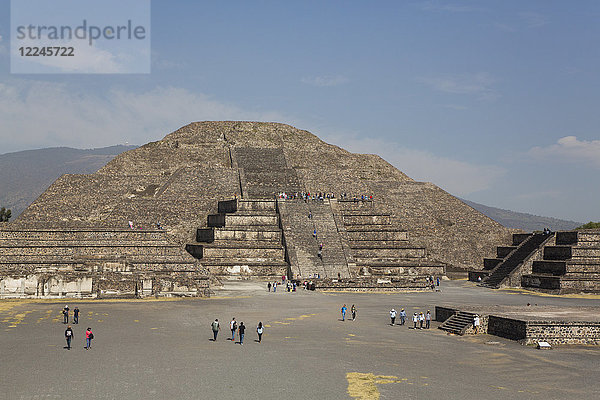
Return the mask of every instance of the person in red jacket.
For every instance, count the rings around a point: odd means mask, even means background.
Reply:
[[[91,342],[94,337],[94,336],[90,327],[88,327],[85,333],[86,337],[86,350],[90,348],[91,348]]]

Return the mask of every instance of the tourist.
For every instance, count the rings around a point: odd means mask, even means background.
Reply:
[[[394,326],[395,322],[396,314],[397,314],[395,309],[392,308],[390,312],[391,325]]]
[[[85,333],[86,337],[86,350],[90,349],[91,347],[91,342],[94,337],[94,336],[90,327],[88,327]]]
[[[213,341],[217,342],[217,336],[220,330],[220,325],[218,319],[215,319],[211,325],[213,334]]]
[[[312,233],[314,239],[316,240],[317,238],[317,232],[315,228],[313,231],[313,235]]]
[[[423,329],[424,316],[422,312],[420,312],[419,315],[419,329]]]
[[[322,251],[320,248],[317,253],[318,258],[322,260]]]
[[[401,309],[400,314],[400,324],[401,326],[405,324],[406,319],[407,315],[404,309]]]
[[[243,341],[245,332],[245,326],[243,322],[240,322],[239,329],[240,345],[243,345]]]
[[[65,305],[62,312],[63,314],[63,322],[64,324],[68,324],[69,314],[69,309],[68,305]]]
[[[271,290],[271,286],[272,286],[270,282],[269,282],[267,286],[268,290],[269,293]]]
[[[77,306],[76,306],[73,311],[73,318],[74,324],[78,324],[79,312],[80,312]]]
[[[234,317],[230,322],[230,329],[232,334],[231,339],[233,341],[235,341],[235,332],[237,329],[237,323]]]
[[[439,288],[440,285],[440,279],[438,276],[436,279],[436,283]]]
[[[356,319],[356,314],[357,310],[354,304],[351,307],[352,322],[353,321]]]
[[[482,280],[481,276],[478,276],[477,281],[477,282],[481,282]]]
[[[65,331],[65,336],[67,344],[67,347],[66,347],[69,351],[71,348],[71,341],[74,336],[73,333],[71,326],[69,325]]]
[[[478,315],[476,314],[474,317],[473,321],[473,325],[475,333],[476,334],[478,334],[479,333],[480,319]]]
[[[308,218],[311,219],[312,219],[312,213],[313,212],[309,211]]]
[[[417,329],[418,317],[417,313],[415,312],[413,315],[412,319],[413,321],[413,329]]]
[[[427,310],[427,312],[425,316],[426,328],[426,329],[430,329],[431,315],[430,310]]]
[[[262,322],[259,322],[257,328],[258,339],[258,343],[261,343],[262,337],[263,331],[264,333],[264,328]]]
[[[276,292],[277,286],[277,282],[274,282],[273,285],[273,292]]]
[[[347,309],[347,308],[346,304],[344,304],[341,309],[342,321],[345,321],[345,317]]]

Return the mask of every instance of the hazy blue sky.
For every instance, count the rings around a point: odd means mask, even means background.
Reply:
[[[10,1],[0,0],[0,153],[51,146],[95,147],[127,142],[140,144],[159,139],[190,121],[235,119],[285,122],[309,130],[325,140],[353,151],[377,153],[416,180],[431,181],[456,195],[491,206],[582,221],[600,220],[600,1],[588,1],[360,1],[152,1],[152,74],[102,74],[24,75],[10,74]]]

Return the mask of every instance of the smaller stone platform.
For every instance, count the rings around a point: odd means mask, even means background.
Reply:
[[[435,317],[436,321],[442,322],[441,329],[448,330],[444,326],[454,326],[451,320],[464,321],[459,334],[476,334],[472,322],[472,317],[476,315],[480,316],[480,325],[477,334],[489,334],[517,341],[525,345],[535,345],[542,340],[553,345],[600,345],[600,307],[563,307],[541,306],[490,306],[486,307],[468,306],[453,307],[435,306]]]

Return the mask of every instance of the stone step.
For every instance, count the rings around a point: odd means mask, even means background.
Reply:
[[[283,248],[242,248],[210,247],[204,247],[203,256],[203,260],[214,258],[245,258],[270,259],[283,260],[285,255]]]
[[[349,241],[350,248],[355,249],[372,249],[407,248],[409,242],[406,240],[401,241],[397,241],[389,240],[391,241],[376,240],[368,241],[370,240],[354,241]]]
[[[223,239],[215,240],[211,243],[203,244],[204,248],[231,248],[250,249],[254,248],[261,249],[266,249],[270,248],[281,249],[282,245],[280,241],[268,239],[257,240],[251,239],[244,240],[228,239]]]
[[[391,216],[387,215],[343,215],[342,219],[345,225],[391,225]]]
[[[57,256],[71,256],[76,257],[80,255],[92,254],[96,256],[132,256],[136,255],[155,256],[159,256],[178,255],[182,253],[182,249],[179,245],[148,246],[126,245],[100,246],[90,246],[83,245],[79,246],[50,246],[8,247],[0,248],[0,257],[4,258],[15,257],[34,257]]]
[[[566,260],[572,258],[572,248],[569,246],[545,246],[543,252],[543,260]]]
[[[517,234],[513,234],[512,237],[512,246],[516,246],[515,247],[519,245],[524,241],[529,238],[532,234],[530,233],[522,233],[524,234],[519,233]]]
[[[352,248],[352,256],[357,259],[360,258],[394,259],[399,258],[422,258],[426,256],[426,250],[423,248],[417,248],[409,247],[405,248],[398,247],[394,248],[377,248],[373,249],[369,248]]]
[[[409,241],[409,236],[408,232],[404,231],[348,231],[347,234],[350,241],[391,241]]]
[[[46,241],[82,241],[113,240],[117,241],[122,240],[164,241],[167,237],[167,230],[143,230],[121,229],[117,230],[103,229],[46,229],[28,229],[18,230],[0,229],[0,241],[9,240],[14,240],[33,241],[37,240]]]
[[[532,273],[535,274],[541,273],[542,274],[548,274],[556,276],[560,275],[564,275],[566,272],[566,262],[562,261],[534,261],[532,267]]]
[[[578,233],[575,231],[568,231],[566,232],[556,232],[556,245],[576,245],[578,242]]]
[[[484,270],[491,270],[497,267],[503,260],[504,259],[496,258],[492,259],[488,258],[484,258]]]
[[[554,290],[560,290],[560,286],[561,278],[557,276],[541,274],[532,274],[528,275],[523,275],[521,279],[521,286],[526,287],[539,289]]]
[[[503,259],[505,258],[513,251],[518,247],[515,246],[499,246],[501,247],[497,247],[497,258]]]
[[[229,227],[248,226],[279,226],[279,220],[277,215],[248,215],[226,214],[225,217],[225,226]]]

